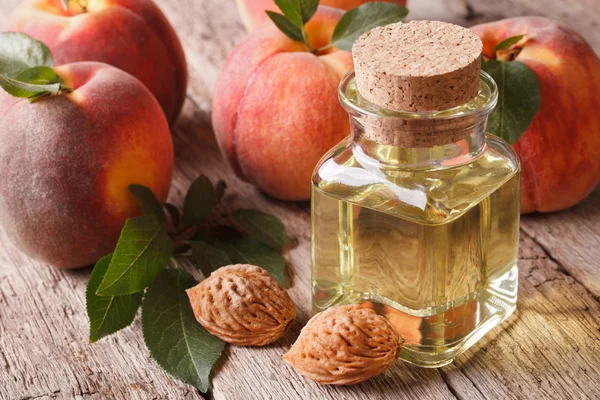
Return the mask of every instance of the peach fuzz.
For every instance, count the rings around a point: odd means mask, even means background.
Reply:
[[[517,45],[522,49],[515,58],[531,68],[538,78],[541,96],[540,107],[530,126],[514,145],[522,166],[522,192],[521,207],[522,213],[555,211],[565,209],[579,202],[589,194],[600,180],[600,68],[600,61],[593,50],[580,35],[565,26],[541,17],[519,17],[478,25],[471,29],[482,38],[485,56],[494,57],[493,50],[497,43],[509,37],[525,34],[525,40]]]
[[[165,201],[170,188],[173,165],[173,148],[168,124],[157,101],[143,84],[129,74],[105,64],[84,61],[55,68],[73,92],[43,98],[31,104],[25,99],[19,99],[0,91],[0,165],[0,224],[14,244],[27,255],[60,268],[70,268],[90,265],[113,250],[125,220],[141,213],[136,201],[128,191],[128,185],[136,183],[149,187],[161,202]]]
[[[241,18],[248,31],[252,31],[264,23],[270,20],[266,14],[265,10],[275,11],[281,13],[273,0],[236,0],[236,1]],[[350,10],[372,0],[322,0],[318,3],[323,6],[328,6],[345,10]],[[379,0],[401,4],[401,5],[406,6],[406,0]]]
[[[320,55],[311,54],[304,44],[289,39],[272,24],[266,24],[251,34],[232,51],[219,75],[214,89],[212,123],[222,152],[230,165],[240,177],[254,184],[273,197],[286,200],[307,200],[310,196],[310,178],[314,167],[322,155],[349,133],[348,116],[338,103],[337,90],[340,79],[353,65],[350,53],[333,48]],[[307,35],[312,47],[318,48],[329,43],[333,30],[343,11],[321,6],[306,27]]]
[[[50,49],[57,65],[81,61],[95,61],[107,63],[123,70],[135,76],[147,86],[160,103],[169,123],[173,123],[179,114],[185,98],[187,83],[187,68],[183,50],[175,32],[158,7],[150,0],[88,0],[87,8],[83,9],[76,0],[71,0],[67,11],[63,10],[60,0],[25,0],[11,15],[4,30],[22,32],[45,43]]]

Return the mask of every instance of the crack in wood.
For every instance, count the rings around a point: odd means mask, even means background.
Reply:
[[[19,398],[19,400],[34,400],[43,398],[47,397],[52,398],[57,398],[58,394],[62,393],[60,392],[62,391],[58,389],[48,394],[39,395],[33,396],[27,396]]]
[[[439,372],[440,376],[445,383],[448,389],[455,399],[462,400],[464,399],[457,391],[452,385],[447,374],[442,370],[438,368],[438,374]]]
[[[538,240],[535,236],[531,235],[521,228],[520,230],[521,234],[526,236],[528,238],[540,248],[544,254],[544,257],[557,266],[557,272],[559,272],[563,275],[570,278],[574,282],[580,286],[595,300],[600,303],[600,297],[591,292],[584,283],[579,280],[574,276],[562,265],[561,261],[556,258],[552,255],[550,250]],[[534,287],[538,288],[537,287],[546,283],[555,281],[561,278],[559,276],[555,276],[554,278],[543,281],[538,284],[534,284]],[[541,268],[539,267],[533,267],[527,277],[531,276],[531,271],[536,270]]]
[[[560,243],[553,247],[554,255],[534,237],[522,230],[523,237],[530,238],[534,256],[526,255],[519,260],[532,269],[521,274],[520,305],[514,318],[490,333],[450,367],[438,372],[413,369],[404,365],[397,366],[393,374],[355,388],[326,388],[303,381],[288,370],[280,369],[281,345],[273,346],[257,352],[237,348],[214,377],[215,391],[204,398],[274,398],[419,399],[541,398],[551,396],[555,398],[600,398],[600,358],[599,297],[594,295],[564,267],[576,273],[586,258],[555,259]],[[139,321],[116,337],[91,346],[87,345],[85,310],[83,293],[87,272],[81,273],[52,270],[19,254],[2,233],[0,244],[0,398],[16,399],[28,393],[46,393],[48,381],[61,390],[46,395],[21,397],[26,400],[80,396],[88,397],[158,399],[200,397],[195,389],[164,374],[150,359],[139,335]],[[282,218],[296,241],[285,253],[294,279],[290,292],[303,318],[308,316],[310,278],[308,272],[309,248],[308,209],[300,205],[279,203],[260,195],[247,184],[241,184],[226,168],[210,129],[210,95],[217,72],[227,54],[244,34],[233,0],[218,7],[208,0],[156,0],[174,26],[185,48],[191,70],[188,97],[190,101],[175,130],[174,139],[179,151],[172,195],[179,205],[190,181],[200,172],[233,183],[231,190],[239,194],[232,207],[245,206],[272,210]],[[477,2],[471,0],[411,2],[411,12],[419,10],[423,18],[432,15],[466,25],[510,16],[542,14],[561,21],[580,31],[596,49],[600,49],[600,37],[595,29],[599,9],[595,0],[575,0],[567,6],[560,0],[529,2],[525,0],[505,0],[498,2]],[[0,24],[20,0],[2,0],[0,7]],[[578,225],[569,218],[577,212],[566,210],[564,227]],[[546,280],[533,288],[536,277],[527,278],[528,272]],[[527,231],[538,232],[542,224],[533,224]],[[80,381],[76,386],[71,374],[77,374]],[[593,279],[595,275],[591,273],[579,279]],[[582,252],[585,243],[575,243]]]
[[[568,276],[572,276],[562,264],[561,262],[552,255],[550,250],[539,241],[535,236],[531,235],[528,234],[525,230],[521,229],[520,228],[521,233],[526,235],[529,238],[536,244],[539,246],[544,253],[546,258],[555,263],[559,268],[561,272]],[[583,285],[581,282],[577,282],[579,283]]]
[[[457,400],[464,400],[487,399],[487,398],[472,379],[468,375],[464,373],[459,366],[454,363],[449,366],[437,369],[437,371],[446,385],[448,389]],[[462,387],[459,387],[460,384],[453,383],[453,380],[449,374],[458,374],[457,378],[460,380],[461,376],[467,382],[465,382],[468,387],[465,387],[463,382]]]

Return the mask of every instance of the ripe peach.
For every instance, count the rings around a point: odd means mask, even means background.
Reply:
[[[31,104],[26,100],[15,98],[0,90],[0,144],[0,224],[17,247],[30,256],[61,268],[81,267],[91,264],[113,250],[125,220],[140,213],[138,205],[128,190],[128,185],[136,183],[149,187],[160,201],[165,201],[170,187],[173,165],[173,148],[168,124],[157,101],[142,83],[127,73],[105,64],[90,62],[68,64],[54,69],[73,92],[43,98]]]
[[[280,12],[278,8],[275,4],[274,0],[236,0],[240,15],[243,22],[248,31],[252,31],[265,22],[270,20],[264,10],[268,10]],[[321,0],[319,4],[325,6],[335,7],[344,10],[350,10],[372,0]],[[405,0],[379,0],[381,1],[394,2],[405,6],[407,1]]]
[[[251,34],[232,51],[218,77],[214,91],[212,122],[221,149],[229,164],[240,177],[254,184],[270,195],[284,200],[307,200],[310,196],[310,180],[313,168],[324,153],[349,133],[348,116],[338,103],[337,89],[340,78],[353,66],[351,53],[332,48],[321,55],[311,54],[304,44],[290,40],[272,24],[266,24]],[[324,46],[330,41],[333,30],[343,11],[321,6],[306,28],[308,38],[314,48]]]
[[[4,30],[22,32],[45,43],[53,54],[56,65],[82,61],[99,61],[115,66],[135,76],[150,89],[161,105],[169,123],[173,123],[179,114],[186,94],[187,82],[187,68],[184,53],[176,33],[158,7],[150,0],[87,0],[88,6],[83,8],[78,0],[71,0],[67,12],[63,9],[59,0],[25,0],[10,17]]]
[[[555,211],[567,208],[579,202],[589,194],[600,180],[600,98],[600,61],[592,49],[579,34],[565,26],[541,17],[519,17],[478,25],[471,29],[482,38],[485,55],[494,59],[493,50],[497,43],[509,37],[525,34],[524,43],[515,58],[531,68],[538,78],[542,102],[537,113],[527,130],[514,145],[522,166],[522,186],[521,213]]]

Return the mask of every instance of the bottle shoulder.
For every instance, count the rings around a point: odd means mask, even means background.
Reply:
[[[481,153],[465,162],[463,157],[448,160],[442,165],[433,165],[429,167],[417,167],[390,165],[365,155],[360,148],[348,139],[343,141],[328,152],[317,165],[313,177],[313,188],[334,198],[421,223],[434,224],[444,223],[457,218],[482,201],[508,182],[512,178],[518,179],[520,175],[520,168],[517,157],[509,144],[494,136],[489,135]]]

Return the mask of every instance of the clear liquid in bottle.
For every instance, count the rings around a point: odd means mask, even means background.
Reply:
[[[434,367],[444,365],[511,314],[516,305],[520,174],[518,163],[498,151],[508,145],[489,136],[488,146],[474,162],[439,170],[415,169],[381,169],[386,179],[365,184],[365,161],[356,156],[356,147],[347,142],[331,153],[338,153],[324,162],[319,169],[325,176],[318,175],[312,190],[312,248],[313,304],[315,313],[337,304],[361,303],[386,316],[394,325],[405,341],[401,358],[419,365]],[[327,178],[328,163],[335,163],[336,178],[330,182]]]

